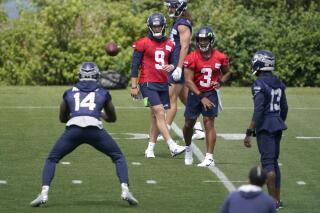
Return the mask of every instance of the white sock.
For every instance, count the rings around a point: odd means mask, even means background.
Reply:
[[[155,144],[155,143],[150,141],[148,144],[148,148],[146,149],[153,150],[154,150]]]
[[[213,159],[213,154],[211,153],[206,153],[206,156],[204,157],[208,158]]]
[[[121,190],[124,191],[129,191],[128,184],[126,183],[121,183]]]
[[[42,189],[41,194],[44,195],[48,195],[49,190],[49,186],[48,185],[44,185],[43,187],[42,185]]]
[[[201,124],[201,122],[197,121],[194,126],[194,129],[197,130],[203,130]]]
[[[171,137],[167,142],[167,145],[170,147],[174,146],[176,144],[172,139]]]

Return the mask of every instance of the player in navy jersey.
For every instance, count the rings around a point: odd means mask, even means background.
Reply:
[[[170,34],[170,38],[175,44],[175,49],[173,54],[175,70],[172,72],[169,80],[171,85],[169,91],[171,107],[166,116],[166,121],[170,129],[173,121],[176,115],[177,111],[177,101],[178,97],[185,106],[187,99],[188,89],[185,85],[183,68],[183,64],[184,60],[187,55],[191,50],[190,46],[192,35],[192,29],[191,16],[187,10],[187,0],[166,0],[165,5],[167,6],[169,13],[169,17],[173,18],[174,20]],[[200,122],[196,122],[193,139],[202,139],[205,137]]]
[[[185,117],[185,124],[183,129],[184,139],[186,144],[185,165],[191,165],[193,162],[191,141],[193,132],[192,131],[196,121],[200,114],[202,114],[205,133],[205,137],[207,148],[205,159],[197,166],[202,167],[206,167],[211,165],[215,165],[213,157],[214,150],[216,139],[216,132],[214,126],[215,117],[218,115],[219,99],[216,89],[220,87],[221,84],[229,80],[231,74],[228,62],[228,57],[223,53],[212,47],[216,37],[212,29],[208,27],[201,27],[196,34],[196,41],[197,49],[190,53],[186,58],[184,62],[186,85],[188,86],[189,90],[188,98],[184,115]]]
[[[285,91],[285,86],[278,77],[276,77],[273,73],[275,66],[275,58],[272,52],[265,50],[259,50],[254,55],[252,59],[252,73],[258,77],[252,86],[252,92],[254,104],[254,111],[250,125],[246,132],[246,136],[244,140],[244,145],[247,147],[251,147],[251,136],[256,135],[257,142],[262,166],[267,172],[267,186],[269,194],[275,199],[278,208],[281,207],[280,195],[281,177],[280,169],[278,164],[278,160],[280,152],[280,143],[283,130],[287,129],[285,122],[288,111],[288,106]]]
[[[232,192],[225,200],[223,205],[221,209],[221,213],[276,213],[276,206],[272,198],[261,190],[266,181],[267,176],[266,171],[261,168],[262,167],[257,166],[252,168],[249,173],[249,184],[246,184],[239,187],[237,191]]]
[[[80,81],[73,86],[73,88],[66,90],[63,95],[63,99],[60,105],[60,113],[59,117],[61,122],[66,124],[66,128],[64,132],[54,145],[45,163],[42,175],[42,190],[38,197],[29,204],[33,207],[37,207],[48,202],[48,196],[49,188],[54,176],[56,165],[62,158],[70,153],[83,143],[87,143],[99,151],[110,157],[115,165],[118,178],[122,188],[121,198],[129,202],[130,205],[137,205],[138,202],[129,191],[128,186],[128,170],[126,161],[124,156],[117,144],[113,139],[103,128],[101,117],[108,122],[116,122],[116,116],[115,110],[110,93],[98,85],[97,80],[100,74],[98,67],[93,62],[85,62],[80,67],[79,77]]]
[[[134,50],[132,63],[131,78],[132,85],[131,86],[131,96],[136,98],[140,91],[148,106],[150,106],[151,114],[150,140],[144,154],[148,158],[154,158],[154,148],[160,131],[166,141],[172,155],[173,156],[180,154],[185,150],[185,146],[180,146],[173,141],[168,130],[165,119],[165,110],[170,108],[170,103],[168,89],[168,72],[172,71],[174,67],[171,63],[174,49],[174,45],[170,40],[165,37],[166,18],[159,13],[154,13],[148,17],[147,24],[149,32],[148,36],[142,38],[133,43]],[[140,70],[140,77],[139,74],[139,68]]]

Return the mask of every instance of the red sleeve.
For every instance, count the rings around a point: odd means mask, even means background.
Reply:
[[[224,54],[222,54],[221,62],[221,66],[222,68],[228,66],[229,63],[228,56]]]
[[[187,55],[184,61],[184,67],[187,68],[194,68],[195,65],[194,60],[195,62],[194,58],[194,54],[195,56],[194,52],[191,52],[191,53]]]
[[[139,52],[144,52],[145,48],[145,39],[143,38],[141,39],[140,39],[134,42],[132,46],[133,49]]]

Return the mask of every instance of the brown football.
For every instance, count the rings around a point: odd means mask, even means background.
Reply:
[[[106,53],[111,56],[116,56],[120,51],[120,47],[114,42],[110,42],[106,44],[105,49]]]

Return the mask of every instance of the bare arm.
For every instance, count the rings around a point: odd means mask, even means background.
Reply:
[[[116,114],[114,105],[113,105],[112,101],[108,101],[104,107],[104,112],[101,112],[101,117],[107,122],[115,122],[117,118],[116,119]]]
[[[188,53],[191,37],[191,32],[189,28],[187,26],[183,25],[179,25],[178,28],[179,33],[180,37],[180,41],[181,47],[179,55],[179,60],[177,66],[178,67],[182,68],[184,60]]]
[[[60,111],[59,116],[60,122],[64,123],[68,123],[67,122],[70,118],[70,111],[67,104],[63,99],[60,105]]]
[[[228,64],[227,66],[222,68],[221,70],[222,74],[221,79],[220,78],[221,83],[224,83],[228,81],[232,75],[232,71],[231,73],[230,68]]]

